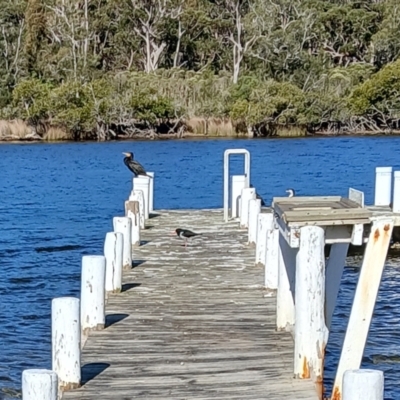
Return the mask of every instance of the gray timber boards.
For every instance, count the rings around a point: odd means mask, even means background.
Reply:
[[[247,230],[239,230],[237,222],[224,223],[222,210],[206,211],[187,210],[183,211],[157,211],[158,216],[147,221],[148,229],[142,231],[142,240],[147,242],[139,248],[134,249],[134,269],[124,272],[124,283],[127,291],[109,296],[106,309],[109,321],[116,321],[103,331],[91,332],[82,354],[83,382],[87,381],[82,388],[64,394],[63,399],[90,400],[167,399],[220,399],[241,400],[250,399],[291,400],[301,399],[318,400],[312,381],[293,380],[293,342],[289,333],[275,331],[276,298],[262,288],[263,270],[255,266],[254,249],[246,245]],[[170,231],[180,227],[203,233],[189,243],[187,250],[176,236],[170,236]]]
[[[320,225],[327,225],[366,224],[370,223],[370,218],[373,214],[368,208],[364,208],[352,200],[338,196],[316,196],[312,197],[274,197],[272,206],[280,218],[286,223],[307,224],[316,222]]]

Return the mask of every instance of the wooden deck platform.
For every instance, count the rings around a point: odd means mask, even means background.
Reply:
[[[124,292],[109,297],[107,304],[107,326],[105,330],[91,333],[83,351],[83,388],[64,393],[63,399],[87,400],[170,399],[264,399],[275,400],[318,399],[312,381],[293,380],[293,342],[289,333],[275,331],[275,296],[263,289],[263,270],[254,265],[254,249],[246,244],[248,230],[239,230],[237,222],[224,223],[222,210],[157,211],[158,215],[147,222],[148,228],[142,232],[143,245],[134,252],[134,269],[124,273]],[[170,231],[178,227],[186,228],[203,233],[185,248],[176,236],[170,236]]]

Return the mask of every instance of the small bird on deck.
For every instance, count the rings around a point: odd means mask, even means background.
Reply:
[[[286,190],[286,193],[288,193],[288,197],[294,197],[295,195],[295,190],[290,188]]]
[[[136,177],[140,175],[143,176],[147,176],[151,178],[153,178],[151,176],[147,174],[144,168],[139,162],[134,159],[134,154],[131,152],[126,153],[126,152],[121,153],[126,156],[123,160],[125,165],[127,166],[129,170],[133,172]]]
[[[196,233],[186,229],[177,228],[176,230],[171,232],[172,234],[176,234],[179,238],[185,240],[185,247],[187,247],[187,240],[196,236],[203,235],[200,233]]]

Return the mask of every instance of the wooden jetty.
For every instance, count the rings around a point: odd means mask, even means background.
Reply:
[[[376,167],[374,206],[365,206],[363,192],[350,187],[348,196],[274,197],[271,206],[262,208],[255,189],[250,184],[250,152],[235,148],[224,153],[224,207],[220,210],[153,210],[154,175],[133,178],[133,189],[125,206],[124,215],[113,218],[113,231],[106,234],[103,255],[90,255],[82,257],[81,298],[67,297],[52,299],[52,370],[24,370],[22,378],[23,400],[96,399],[236,399],[383,400],[383,375],[381,371],[360,369],[361,362],[388,250],[394,229],[400,225],[400,172],[394,171],[394,192],[392,196],[392,167]],[[325,350],[349,245],[365,246],[365,252],[337,370],[332,394],[324,393],[323,378]],[[245,158],[244,174],[229,177],[229,157],[241,153]],[[200,232],[186,248],[172,232],[178,227]]]
[[[104,330],[92,332],[83,350],[82,357],[84,368],[83,380],[90,379],[91,375],[99,373],[79,389],[64,393],[65,399],[180,399],[308,399],[318,399],[312,381],[293,380],[293,340],[288,332],[275,332],[276,297],[263,288],[263,271],[254,264],[254,249],[247,245],[247,234],[234,222],[224,223],[222,210],[157,211],[157,216],[148,220],[149,229],[143,231],[142,239],[146,243],[134,250],[134,268],[123,275],[124,292],[110,295],[107,304],[107,319],[111,325]],[[185,248],[176,236],[170,236],[170,231],[183,226],[202,233]],[[101,362],[105,369],[100,374]]]

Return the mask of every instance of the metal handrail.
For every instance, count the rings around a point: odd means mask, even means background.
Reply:
[[[246,181],[246,187],[250,187],[250,152],[245,149],[227,149],[224,153],[224,221],[226,222],[228,221],[229,205],[229,156],[233,154],[244,154],[245,158],[244,173]]]

